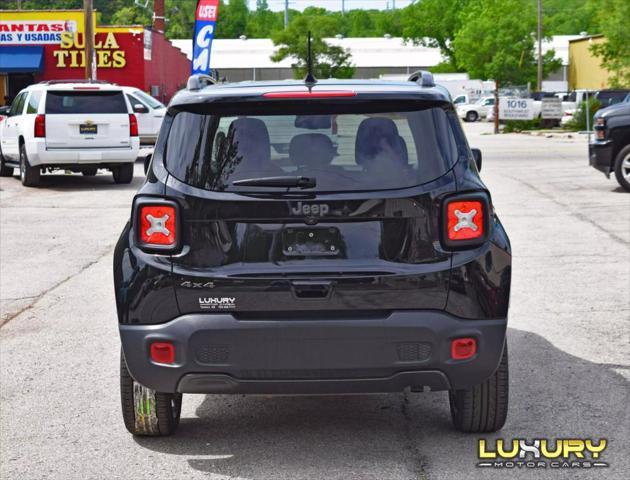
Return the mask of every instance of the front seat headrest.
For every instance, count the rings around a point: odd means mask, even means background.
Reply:
[[[394,121],[388,118],[376,117],[378,118],[369,118],[362,121],[358,129],[355,144],[355,160],[358,165],[365,166],[375,159],[385,156],[390,157],[396,151],[400,151],[399,135],[398,130]]]
[[[319,133],[308,133],[296,135],[292,138],[289,147],[289,158],[292,164],[297,166],[316,167],[324,167],[330,165],[334,158],[336,151],[331,139],[327,135]]]
[[[229,143],[229,147],[235,157],[240,159],[240,168],[244,168],[256,170],[265,168],[270,165],[271,157],[271,149],[269,132],[265,124],[262,120],[253,118],[238,118],[231,123],[228,132],[227,139]]]

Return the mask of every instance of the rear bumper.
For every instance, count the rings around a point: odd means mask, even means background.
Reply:
[[[503,348],[507,319],[483,320],[465,320],[437,311],[398,311],[385,318],[347,319],[252,321],[238,320],[229,314],[198,314],[186,315],[161,325],[119,325],[122,343],[129,370],[139,383],[161,392],[267,394],[365,393],[401,391],[407,388],[439,390],[468,388],[488,378],[498,366]],[[450,341],[459,337],[475,337],[478,345],[477,355],[468,360],[451,360]],[[175,364],[170,365],[152,363],[149,355],[150,345],[157,341],[170,341],[176,346]]]
[[[121,148],[68,149],[46,149],[45,139],[35,139],[26,144],[28,158],[31,166],[60,165],[91,165],[121,163],[131,163],[135,161],[138,156],[139,148],[139,141],[137,137],[131,139],[131,147]]]
[[[613,152],[613,146],[611,141],[603,141],[601,142],[594,142],[589,144],[589,164],[594,168],[604,173],[609,177],[614,165]]]

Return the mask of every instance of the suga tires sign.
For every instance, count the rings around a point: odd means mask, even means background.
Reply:
[[[219,0],[199,0],[196,11],[195,32],[193,40],[193,51],[192,74],[208,74],[210,70],[210,57],[212,42],[214,34],[216,22],[218,16]]]

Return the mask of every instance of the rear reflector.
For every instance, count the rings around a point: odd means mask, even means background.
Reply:
[[[170,247],[176,245],[177,240],[176,221],[176,210],[174,206],[166,205],[141,205],[139,208],[139,239],[143,246],[150,247]]]
[[[157,363],[168,364],[173,364],[175,360],[175,348],[173,344],[166,342],[156,342],[151,344],[150,351],[150,356],[152,360]]]
[[[34,136],[38,138],[42,138],[46,136],[45,121],[45,115],[41,114],[40,114],[36,116],[34,126]]]
[[[135,137],[139,135],[138,128],[138,124],[136,116],[133,114],[129,114],[130,134],[131,137]]]
[[[451,358],[455,360],[463,360],[468,359],[472,357],[476,354],[477,350],[477,343],[475,338],[459,338],[451,341]]]
[[[348,97],[353,97],[357,95],[355,91],[337,90],[331,90],[327,91],[292,91],[272,92],[268,92],[262,95],[266,98],[287,99],[308,99],[325,98]]]

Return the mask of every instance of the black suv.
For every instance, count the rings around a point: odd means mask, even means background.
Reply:
[[[468,433],[500,430],[506,419],[508,399],[508,363],[506,332],[511,276],[511,245],[480,176],[481,153],[470,149],[447,92],[434,84],[430,74],[420,73],[407,82],[329,80],[317,82],[258,82],[206,85],[206,78],[197,76],[170,103],[144,185],[135,196],[130,217],[114,252],[114,279],[121,340],[121,395],[125,425],[133,435],[168,435],[178,426],[182,394],[299,394],[448,391],[454,427]]]
[[[614,172],[617,181],[626,191],[630,191],[630,100],[618,104],[598,110],[594,117],[594,136],[589,145],[589,161],[591,166],[601,171],[608,177]]]

